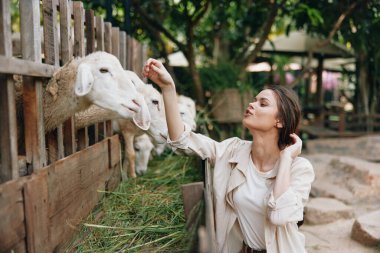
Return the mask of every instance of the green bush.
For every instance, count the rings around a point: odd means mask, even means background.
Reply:
[[[212,65],[204,67],[199,70],[202,84],[205,90],[214,91],[219,91],[228,88],[237,88],[243,91],[251,88],[249,84],[239,81],[239,73],[240,69],[236,66],[235,66],[230,63],[225,62],[217,65]]]

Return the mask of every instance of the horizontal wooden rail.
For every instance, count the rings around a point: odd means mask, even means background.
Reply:
[[[34,62],[27,60],[20,59],[7,57],[0,55],[0,73],[9,74],[15,74],[28,76],[41,77],[45,77],[49,78],[53,76],[53,74],[58,68],[54,66],[46,64]]]

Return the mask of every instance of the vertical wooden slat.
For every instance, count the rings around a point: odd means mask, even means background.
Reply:
[[[95,30],[94,15],[94,11],[92,10],[86,10],[85,13],[86,32],[86,41],[87,43],[86,54],[89,54],[95,51]]]
[[[95,49],[95,30],[94,15],[94,11],[92,10],[87,10],[85,11],[86,35],[86,45],[87,45],[86,49],[86,54],[94,53]],[[89,136],[89,145],[91,145],[97,142],[98,142],[98,126],[96,123],[95,125],[89,126],[88,130]]]
[[[37,175],[33,175],[31,179],[27,181],[24,187],[24,197],[26,217],[27,244],[28,252],[32,253],[47,252],[52,252],[50,244],[49,224],[48,205],[48,198],[47,171],[46,170],[41,173]]]
[[[62,64],[65,64],[72,59],[72,54],[73,56],[72,50],[71,25],[70,27],[71,19],[71,10],[70,5],[72,4],[71,1],[64,0],[60,0],[60,34],[61,56]],[[74,116],[72,116],[64,122],[63,127],[63,137],[65,156],[67,156],[75,152],[76,150],[75,135],[75,131]]]
[[[120,43],[119,46],[119,50],[120,54],[119,55],[121,64],[125,70],[126,68],[126,33],[125,31],[121,31],[119,34]]]
[[[96,43],[97,41],[96,50],[99,51],[103,51],[105,50],[104,41],[104,22],[102,18],[102,17],[97,16],[95,17],[96,21]]]
[[[25,137],[26,155],[27,163],[31,164],[34,170],[44,167],[46,163],[45,140],[43,118],[42,93],[42,82],[29,77],[24,77],[23,90],[24,118],[25,132]],[[40,19],[40,9],[39,0],[20,0],[21,37],[22,53],[22,57],[25,59],[36,62],[41,62]]]
[[[0,161],[1,166],[0,169],[0,183],[17,178],[19,174],[18,171],[17,146],[17,128],[15,102],[15,96],[14,85],[11,76],[4,75],[0,75],[0,154],[1,152]],[[0,54],[8,57],[12,57],[11,30],[11,23],[10,0],[4,0],[0,2]]]
[[[83,3],[78,1],[74,1],[73,4],[74,24],[74,56],[78,56],[81,57],[85,56],[84,39],[84,16]]]
[[[105,28],[104,27],[104,22],[102,18],[98,16],[94,19],[96,19],[96,50],[99,51],[103,51],[105,50],[104,35]],[[106,134],[105,130],[106,130],[105,126],[105,122],[102,122],[98,123],[98,139],[99,141],[105,138]]]
[[[105,30],[104,37],[104,41],[105,51],[109,53],[112,53],[112,26],[110,22],[105,22],[104,25]]]
[[[84,14],[83,3],[78,1],[74,1],[73,3],[74,23],[74,56],[84,57],[85,55],[84,40]],[[77,132],[78,142],[78,148],[81,150],[87,147],[88,147],[89,143],[88,136],[88,132],[87,128],[83,128],[85,129],[81,129]]]
[[[43,0],[43,13],[44,41],[44,49],[45,63],[50,65],[59,66],[59,54],[58,37],[56,25],[57,21],[57,17],[56,0]],[[47,134],[48,158],[50,163],[55,161],[64,157],[63,134],[63,127],[61,123],[57,128],[51,131]]]
[[[135,45],[133,37],[130,37],[129,35],[128,42],[128,48],[129,54],[128,52],[129,62],[129,69],[133,71],[134,69],[134,62],[135,58],[134,54],[135,52],[135,48],[134,50]]]
[[[117,27],[113,27],[112,30],[112,54],[116,56],[118,59],[119,57],[119,53],[120,55],[119,48],[119,28]]]

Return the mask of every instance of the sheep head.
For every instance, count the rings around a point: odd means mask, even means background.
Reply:
[[[165,116],[165,110],[162,97],[158,90],[153,87],[153,86],[149,84],[145,84],[134,72],[128,70],[124,72],[126,72],[134,84],[138,92],[143,95],[148,108],[149,112],[151,116],[151,125],[147,132],[153,139],[155,143],[165,143],[166,141],[168,131]]]
[[[85,97],[92,103],[100,107],[114,111],[118,113],[123,118],[129,119],[132,118],[137,126],[146,131],[150,126],[151,119],[149,111],[143,97],[137,90],[131,80],[125,72],[118,59],[111,54],[104,52],[96,52],[84,57],[79,63],[75,83],[75,94],[79,97]]]
[[[181,117],[183,122],[187,124],[191,129],[191,130],[195,131],[196,129],[196,123],[193,117],[193,115],[189,108],[186,104],[178,103],[178,106]]]
[[[154,147],[149,137],[145,134],[143,134],[143,135],[135,137],[134,142],[134,147],[136,158],[135,156],[136,173],[139,175],[143,175],[147,170],[151,152]]]

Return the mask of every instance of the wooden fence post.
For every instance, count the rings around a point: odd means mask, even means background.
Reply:
[[[84,40],[84,14],[83,3],[78,1],[74,1],[73,3],[74,23],[74,56],[84,57],[85,55]],[[78,130],[77,136],[78,138],[78,146],[79,150],[81,150],[89,146],[88,132],[88,128],[86,126],[85,128]]]
[[[42,90],[42,81],[29,77],[23,77],[23,88],[24,120],[25,130],[25,137],[26,157],[27,163],[32,165],[32,169],[35,170],[46,166],[45,133],[43,121]],[[22,52],[22,56],[24,59],[39,63],[41,62],[41,47],[40,24],[40,6],[39,0],[20,0],[21,37]]]
[[[99,51],[103,51],[105,50],[104,35],[105,30],[104,26],[104,22],[102,18],[102,17],[97,16],[95,17],[96,21],[96,28],[95,26],[96,32],[96,50]],[[105,138],[106,134],[106,124],[105,122],[102,122],[98,123],[98,139],[101,140]]]
[[[1,74],[0,77],[0,151],[1,154],[0,159],[1,168],[0,166],[0,183],[17,178],[19,175],[18,167],[17,132],[17,124],[15,102],[15,97],[14,84],[11,75],[5,75]],[[10,0],[2,0],[0,3],[0,55],[3,55],[7,57],[12,57],[11,30]]]
[[[94,11],[92,10],[85,10],[85,14],[86,32],[85,31],[86,37],[86,53],[87,55],[92,53],[95,52],[95,26]],[[95,125],[88,126],[89,144],[89,145],[93,145],[93,144],[98,142],[98,134],[99,130],[98,128],[98,124],[93,124]]]
[[[68,0],[60,0],[60,28],[61,58],[63,65],[70,61],[73,57],[72,43],[71,23],[71,4],[72,4],[71,0],[67,1]],[[73,154],[76,150],[75,131],[75,127],[74,116],[72,116],[64,122],[63,127],[63,137],[65,156]]]
[[[59,56],[58,37],[57,30],[55,25],[57,22],[57,9],[55,0],[43,0],[43,11],[44,41],[44,49],[45,63],[59,67]],[[48,148],[48,156],[49,164],[64,157],[63,132],[63,125],[59,124],[56,129],[49,132],[46,136]]]

